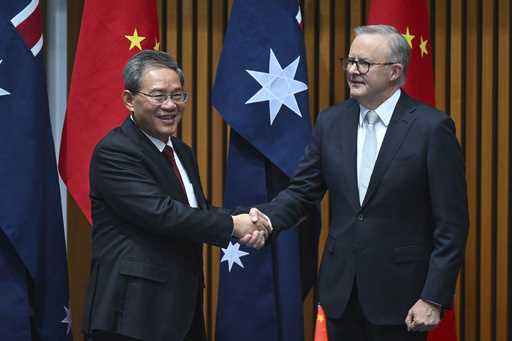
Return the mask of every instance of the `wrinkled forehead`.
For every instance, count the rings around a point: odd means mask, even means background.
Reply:
[[[349,57],[354,58],[362,59],[372,61],[380,61],[384,60],[388,58],[390,54],[390,49],[389,45],[390,37],[386,35],[373,33],[364,33],[356,36],[352,42],[349,53]]]

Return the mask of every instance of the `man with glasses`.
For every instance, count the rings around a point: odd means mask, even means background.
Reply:
[[[202,242],[225,247],[232,236],[240,238],[241,242],[257,248],[262,246],[270,230],[267,221],[255,225],[247,214],[232,217],[227,211],[210,207],[203,194],[197,164],[191,148],[175,137],[188,97],[183,88],[184,80],[183,73],[174,60],[164,52],[146,50],[139,53],[130,59],[125,66],[123,102],[130,115],[121,126],[112,130],[96,147],[92,158],[90,171],[93,230],[91,273],[87,292],[83,327],[89,341],[110,340],[205,340],[202,307]]]
[[[426,340],[426,332],[436,327],[440,320],[442,309],[452,304],[457,275],[463,259],[468,225],[468,217],[464,162],[455,134],[454,122],[448,116],[409,97],[401,88],[405,81],[410,52],[409,44],[395,28],[383,25],[357,27],[348,58],[343,60],[350,92],[350,99],[328,109],[319,115],[312,140],[288,188],[281,192],[271,203],[260,205],[259,209],[268,215],[275,231],[293,225],[308,212],[308,208],[317,204],[328,189],[330,194],[330,226],[319,275],[318,299],[326,311],[329,340],[380,341]]]

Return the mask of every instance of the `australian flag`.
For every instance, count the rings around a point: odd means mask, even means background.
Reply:
[[[0,5],[0,95],[0,147],[0,294],[0,340],[30,341],[34,340],[51,341],[71,340],[71,319],[68,307],[68,290],[66,256],[63,224],[54,147],[51,132],[42,49],[43,41],[40,9],[36,0],[1,0]]]
[[[311,136],[311,127],[308,106],[307,72],[300,6],[297,0],[234,0],[213,92],[213,104],[231,128],[224,203],[226,207],[250,206],[271,200],[281,189],[285,188]],[[259,251],[241,246],[234,240],[222,251],[216,335],[216,339],[224,341],[239,340],[293,341],[304,340],[302,296],[312,284],[316,268],[316,249],[319,224],[315,228],[293,227],[280,234],[278,238],[269,245]]]

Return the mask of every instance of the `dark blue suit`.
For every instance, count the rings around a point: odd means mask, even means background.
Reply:
[[[445,114],[419,103],[402,92],[383,141],[364,202],[360,205],[357,183],[357,125],[359,121],[359,104],[352,99],[332,107],[319,115],[312,139],[288,188],[280,193],[271,203],[259,207],[268,215],[276,230],[291,226],[307,213],[308,208],[319,202],[328,189],[330,194],[330,226],[319,275],[319,301],[324,307],[328,317],[336,319],[343,316],[356,282],[359,303],[365,318],[374,325],[403,325],[408,311],[419,298],[447,306],[451,305],[455,288],[457,275],[463,259],[468,226],[467,198],[463,157],[455,135],[453,121]]]

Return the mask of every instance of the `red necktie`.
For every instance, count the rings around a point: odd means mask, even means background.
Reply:
[[[162,152],[165,158],[169,161],[174,172],[179,182],[181,188],[184,194],[185,193],[186,195],[186,192],[182,178],[178,168],[176,162],[174,155],[173,150],[170,146],[166,145]]]

